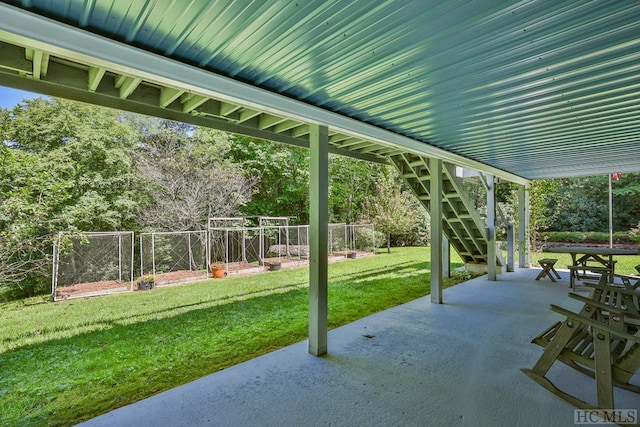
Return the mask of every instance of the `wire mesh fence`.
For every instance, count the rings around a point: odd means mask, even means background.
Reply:
[[[258,227],[239,227],[237,228],[214,228],[208,230],[209,238],[210,267],[215,267],[224,265],[226,272],[244,270],[262,265],[261,248],[261,229]]]
[[[191,280],[207,278],[207,231],[182,231],[180,232],[164,232],[142,233],[139,237],[140,261],[140,276],[151,274],[155,277],[155,285],[161,285]]]
[[[135,241],[133,232],[59,233],[54,245],[54,257],[52,281],[52,294],[54,301],[75,296],[83,296],[134,290],[134,261],[139,264],[141,278],[153,277],[154,285],[159,285],[207,278],[214,273],[214,267],[222,266],[224,273],[246,273],[262,271],[283,265],[301,265],[309,261],[309,225],[289,226],[287,217],[260,217],[261,227],[246,227],[248,223],[244,217],[231,218],[213,218],[209,220],[210,229],[203,231],[141,233]],[[354,259],[356,254],[375,254],[375,230],[372,224],[342,224],[328,224],[328,244],[329,254],[334,260],[343,256]]]
[[[329,224],[328,229],[328,252],[330,256],[346,256],[348,251],[348,229],[347,224],[340,223],[338,224]]]
[[[375,228],[373,224],[350,224],[348,227],[348,246],[351,254],[355,253],[368,254],[375,254],[376,248],[376,243]]]
[[[272,226],[262,227],[263,257],[262,256],[263,263],[268,264],[272,270],[274,264],[289,264],[308,260],[309,254],[309,226],[304,225],[298,226]]]
[[[54,243],[52,286],[52,296],[54,300],[64,299],[78,295],[94,295],[131,290],[133,285],[134,232],[88,232],[74,233],[60,232]]]

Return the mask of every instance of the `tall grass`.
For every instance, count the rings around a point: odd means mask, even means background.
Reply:
[[[127,294],[97,297],[53,303],[41,297],[15,302],[0,304],[0,425],[67,425],[79,422],[276,349],[306,339],[308,324],[308,269],[302,268],[252,276],[221,279]],[[429,294],[430,253],[428,248],[397,248],[390,253],[331,264],[329,268],[329,325],[333,328],[385,309]]]

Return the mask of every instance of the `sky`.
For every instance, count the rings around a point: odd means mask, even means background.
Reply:
[[[25,99],[29,99],[44,96],[39,94],[17,90],[1,86],[0,87],[0,108],[10,109]]]

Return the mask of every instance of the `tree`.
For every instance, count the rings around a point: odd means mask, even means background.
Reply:
[[[295,221],[301,224],[309,223],[309,155],[307,149],[270,142],[250,139],[246,137],[234,137],[232,141],[230,157],[240,164],[247,174],[259,180],[256,184],[251,198],[241,210],[246,216],[296,216]]]
[[[387,242],[387,250],[390,254],[391,238],[391,234],[396,233],[405,233],[412,229],[416,224],[416,218],[415,205],[412,204],[412,195],[406,191],[402,191],[398,181],[398,174],[394,170],[389,168],[386,173],[381,176],[376,186],[376,194],[371,196],[366,200],[365,207],[365,212],[369,219],[371,218],[377,230],[385,234]]]
[[[329,203],[330,221],[352,223],[363,218],[363,208],[365,201],[375,193],[378,179],[383,177],[386,167],[383,165],[338,155],[330,155],[329,168]]]
[[[257,180],[251,178],[236,164],[226,157],[230,146],[229,136],[222,132],[185,126],[165,120],[163,124],[153,132],[146,135],[140,148],[137,162],[139,170],[147,183],[148,201],[144,204],[138,217],[139,227],[154,230],[203,230],[209,217],[225,217],[238,215],[240,209],[250,198],[252,188]]]
[[[561,197],[558,191],[560,184],[560,180],[546,179],[532,181],[529,187],[529,216],[532,248],[535,252],[539,232],[545,230],[548,226],[554,222],[560,213],[562,204],[560,201]]]
[[[0,257],[1,283],[10,283],[31,292],[38,288],[43,289],[49,281],[45,275],[51,264],[51,244],[53,236],[59,231],[72,230],[94,231],[123,229],[132,225],[140,192],[136,187],[138,180],[132,168],[130,157],[136,141],[135,128],[122,121],[117,111],[56,99],[33,99],[10,110],[0,110],[0,132],[2,159],[0,167]]]

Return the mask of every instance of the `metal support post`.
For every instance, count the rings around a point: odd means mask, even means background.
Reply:
[[[518,231],[519,243],[518,247],[519,253],[519,268],[526,268],[530,267],[529,252],[530,254],[529,223],[529,215],[530,211],[529,206],[529,194],[527,188],[523,185],[518,185]]]
[[[310,243],[309,296],[309,353],[319,357],[327,353],[328,307],[328,127],[311,123],[310,129]]]
[[[443,223],[442,200],[442,161],[434,158],[429,158],[430,180],[430,204],[431,226],[431,303],[441,304],[443,302],[442,275],[442,254],[443,232],[442,221]]]
[[[507,272],[514,272],[515,245],[514,226],[511,222],[507,226],[507,250],[508,254],[507,265]]]
[[[496,240],[495,235],[496,213],[495,184],[495,179],[493,175],[486,175],[487,189],[487,231],[486,229],[487,237],[487,268],[488,280],[493,281],[497,281],[496,260],[497,260],[496,253]]]

